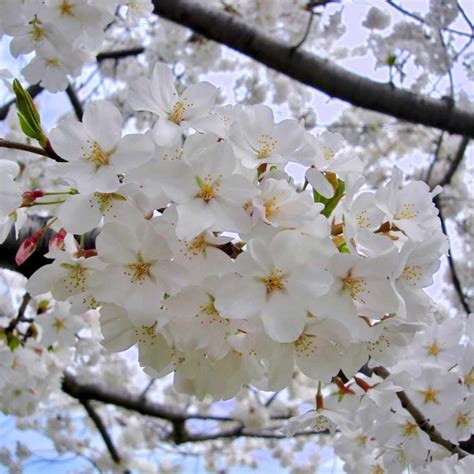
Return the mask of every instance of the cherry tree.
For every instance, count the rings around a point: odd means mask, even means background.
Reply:
[[[432,0],[414,10],[392,0],[367,4],[306,0],[1,0],[0,33],[13,58],[0,73],[4,86],[0,148],[0,411],[16,418],[17,447],[0,446],[0,459],[10,472],[22,472],[37,455],[20,430],[34,430],[50,441],[57,454],[72,453],[82,458],[81,472],[181,472],[187,455],[202,459],[208,472],[225,472],[234,465],[258,467],[263,451],[292,473],[326,472],[328,446],[331,458],[350,473],[471,472],[474,466],[474,375],[472,238],[474,233],[472,205],[474,116],[472,97],[474,27],[467,2]],[[59,114],[51,113],[56,102],[64,105]],[[335,104],[337,116],[326,111]]]

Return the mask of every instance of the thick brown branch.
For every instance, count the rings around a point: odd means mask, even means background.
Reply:
[[[408,121],[445,130],[452,133],[474,137],[474,114],[460,109],[449,101],[435,99],[395,88],[391,85],[379,83],[350,72],[326,59],[321,58],[309,52],[298,49],[256,29],[238,17],[208,6],[188,0],[154,0],[155,13],[162,17],[187,27],[208,38],[228,46],[290,77],[324,92],[330,96],[338,98],[360,107],[390,115]]]
[[[38,243],[36,251],[25,263],[18,267],[15,262],[15,256],[21,243],[25,238],[30,237],[41,228],[44,227],[49,218],[36,215],[31,215],[20,231],[18,240],[13,229],[3,244],[0,244],[0,268],[3,267],[18,271],[27,277],[31,276],[34,272],[42,266],[52,262],[43,257],[48,251],[48,245],[49,241],[53,235],[52,229],[47,229]],[[218,247],[224,252],[232,258],[236,258],[238,254],[242,252],[242,248],[230,242]],[[91,249],[95,248],[95,240],[100,229],[95,229],[85,234],[85,249]]]
[[[467,456],[468,454],[456,445],[445,439],[442,436],[436,429],[414,404],[409,398],[404,391],[399,391],[397,395],[403,407],[409,412],[420,428],[423,431],[430,437],[431,441],[441,446],[442,446],[453,454],[457,454],[461,458]],[[390,376],[390,372],[383,367],[377,367],[373,369],[376,374],[384,379]]]
[[[148,401],[141,395],[135,395],[124,392],[118,392],[96,384],[79,383],[71,374],[65,373],[61,389],[70,396],[79,400],[94,400],[124,408],[148,416],[159,418],[170,422],[173,429],[168,439],[177,444],[189,442],[198,442],[224,438],[233,438],[241,436],[274,439],[286,438],[285,436],[272,430],[253,431],[246,429],[236,418],[202,413],[188,413],[184,410]],[[215,422],[230,422],[236,425],[220,429],[214,433],[189,433],[185,426],[186,421],[194,419]],[[287,420],[288,416],[272,416],[271,420]],[[306,436],[312,435],[316,433],[307,431],[295,434],[298,436]]]

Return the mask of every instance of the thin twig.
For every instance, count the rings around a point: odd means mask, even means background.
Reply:
[[[18,313],[16,318],[12,320],[8,326],[5,331],[7,333],[11,333],[16,327],[20,322],[24,321],[24,316],[29,303],[31,300],[31,296],[27,291],[23,296],[22,302],[19,308]]]
[[[396,3],[392,0],[386,0],[388,4],[401,13],[423,24],[427,25],[431,27],[432,25],[428,23],[421,17],[405,9]],[[473,35],[465,32],[450,28],[447,27],[442,29],[451,33],[457,34],[461,36],[472,37]]]
[[[457,294],[461,304],[467,315],[471,314],[471,309],[466,295],[465,294],[460,280],[457,271],[451,251],[449,251],[447,257],[449,267],[454,288]],[[441,186],[446,186],[450,184],[453,177],[461,163],[470,140],[468,137],[463,137],[460,143],[455,155],[447,172],[443,179],[438,184]],[[443,213],[442,199],[439,194],[432,199],[438,209],[442,232],[449,238],[448,231]],[[439,141],[433,162],[430,168],[427,179],[428,185],[431,171],[438,159],[441,146],[441,141]]]
[[[154,384],[156,380],[155,378],[152,378],[147,385],[141,394],[141,398],[144,399],[146,399],[147,394]]]
[[[99,432],[103,439],[112,459],[116,464],[120,464],[121,458],[106,428],[102,420],[98,414],[92,406],[89,400],[85,399],[79,399],[79,401],[83,406],[91,419],[97,428]]]
[[[314,17],[315,13],[313,11],[309,11],[310,16],[308,21],[304,35],[300,41],[295,45],[293,47],[294,50],[296,50],[304,44],[308,37],[310,32]]]
[[[409,412],[416,422],[420,429],[426,433],[430,437],[431,441],[441,446],[442,446],[453,454],[457,454],[461,458],[467,457],[468,453],[463,450],[458,446],[443,438],[441,434],[437,430],[414,404],[409,398],[404,391],[401,391],[396,393],[403,407]],[[373,369],[377,375],[384,379],[390,376],[390,372],[384,367],[377,367]]]
[[[436,142],[436,147],[435,151],[433,155],[433,159],[430,165],[426,174],[425,181],[430,186],[431,176],[434,168],[437,162],[441,147],[444,135],[444,131],[442,131],[439,136],[437,141]]]
[[[145,47],[134,47],[136,48],[123,49],[112,51],[105,51],[97,54],[96,59],[99,63],[105,60],[110,59],[118,60],[124,58],[132,56],[137,56],[141,54],[145,51]]]
[[[48,152],[43,149],[39,147],[29,145],[0,138],[0,148],[16,149],[17,150],[24,151],[28,152],[47,157],[49,157]]]
[[[279,395],[280,391],[275,391],[271,396],[265,403],[265,407],[269,407],[277,397]]]
[[[457,272],[451,252],[449,250],[447,257],[450,270],[451,274],[452,282],[458,296],[461,304],[463,308],[467,315],[471,314],[471,309],[469,304],[467,300],[467,296],[465,295],[459,278]],[[448,232],[446,224],[443,215],[441,203],[438,195],[434,198],[434,202],[437,207],[439,211],[439,216],[443,233],[448,236]]]
[[[66,90],[66,93],[69,99],[76,116],[79,121],[82,121],[83,113],[83,109],[82,104],[78,97],[76,92],[72,84],[69,84]]]
[[[459,1],[456,1],[456,4],[459,11],[460,11],[461,15],[469,26],[472,32],[473,31],[474,33],[474,25],[473,23],[468,16],[463,8],[460,4]]]
[[[456,152],[455,156],[445,176],[439,185],[444,186],[449,185],[460,164],[461,163],[468,145],[470,140],[468,137],[463,137]]]
[[[446,71],[449,79],[450,91],[450,99],[453,105],[454,103],[454,83],[449,56],[446,44],[444,40],[443,34],[441,29],[438,29],[438,34],[439,38],[444,54],[445,63],[446,67]]]

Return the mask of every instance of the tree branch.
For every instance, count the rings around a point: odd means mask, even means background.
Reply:
[[[125,49],[113,51],[107,51],[100,53],[96,56],[96,59],[99,63],[107,59],[113,59],[118,60],[127,57],[132,56],[136,56],[143,53],[146,49],[143,47],[137,47],[135,48]],[[4,105],[0,107],[0,121],[5,119],[11,106],[15,103],[15,99],[12,99]],[[45,89],[38,84],[30,86],[27,90],[34,99],[39,94]],[[69,92],[67,87],[66,91],[69,97]]]
[[[269,429],[258,431],[247,430],[239,420],[231,417],[199,413],[187,413],[186,411],[146,400],[142,395],[135,395],[124,392],[117,392],[96,384],[88,384],[80,383],[70,374],[66,372],[63,377],[62,390],[72,397],[78,399],[82,404],[82,400],[94,400],[124,408],[141,414],[166,420],[172,424],[173,429],[169,437],[176,445],[188,442],[199,442],[225,438],[244,437],[253,437],[271,439],[281,439],[286,437]],[[215,422],[231,422],[237,425],[229,428],[223,428],[214,433],[189,433],[185,426],[186,421],[194,419]],[[287,420],[287,416],[272,416],[271,420]],[[313,432],[304,431],[295,435],[315,435]]]
[[[43,149],[39,147],[29,145],[0,138],[0,148],[14,149],[28,152],[47,157],[49,157],[48,152]]]
[[[89,416],[92,420],[101,435],[108,450],[112,459],[116,464],[120,464],[121,458],[102,420],[98,414],[94,409],[91,404],[89,400],[85,399],[79,399],[79,401],[85,409]]]
[[[448,264],[450,269],[453,285],[463,308],[467,315],[468,315],[472,312],[468,300],[467,296],[464,291],[456,269],[455,263],[450,249],[447,256]],[[469,138],[463,137],[449,168],[444,178],[438,183],[442,186],[446,186],[450,184],[453,177],[462,161],[469,142]],[[433,200],[439,212],[439,216],[443,233],[449,238],[448,230],[446,224],[443,213],[442,205],[439,194]],[[437,158],[435,155],[435,162]],[[439,146],[437,152],[439,152]]]
[[[467,457],[468,453],[463,450],[458,446],[443,438],[441,434],[436,429],[414,404],[409,398],[404,391],[401,391],[396,393],[402,405],[412,416],[421,430],[425,432],[430,438],[431,441],[441,446],[442,446],[453,454],[457,454],[461,458]],[[385,379],[391,375],[387,369],[383,367],[375,367],[374,372],[383,379]]]
[[[451,101],[435,99],[395,88],[388,84],[379,83],[350,72],[326,59],[321,58],[309,52],[298,49],[256,29],[240,18],[210,7],[187,0],[154,0],[154,12],[164,18],[187,27],[208,38],[226,45],[273,69],[329,95],[346,101],[356,106],[390,115],[400,119],[440,129],[474,138],[474,114],[463,110],[453,105]]]
[[[386,0],[388,4],[398,11],[404,15],[409,17],[415,20],[420,23],[425,24],[430,27],[432,26],[428,23],[421,17],[405,9],[396,3],[392,0]],[[472,38],[472,34],[471,34],[458,30],[447,27],[442,30],[459,35],[468,37]]]
[[[76,92],[72,84],[69,84],[67,88],[66,89],[66,93],[70,101],[72,107],[78,120],[82,122],[83,113],[83,109],[82,104],[78,97]]]
[[[145,47],[134,47],[136,48],[123,49],[112,51],[107,51],[97,54],[96,59],[99,63],[105,60],[109,59],[113,59],[117,60],[131,56],[137,56],[141,54],[145,51]]]

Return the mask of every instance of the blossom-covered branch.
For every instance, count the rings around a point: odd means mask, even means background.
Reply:
[[[413,403],[404,391],[398,391],[397,395],[402,405],[412,416],[422,431],[423,430],[427,434],[433,442],[445,448],[453,454],[457,454],[461,458],[463,458],[469,454],[458,446],[443,438],[443,437],[435,427],[422,413]],[[390,376],[390,372],[384,367],[377,367],[373,369],[375,373],[384,379]]]
[[[449,101],[419,95],[396,88],[392,85],[379,83],[348,71],[326,59],[284,43],[254,28],[238,17],[190,0],[155,0],[155,12],[162,17],[190,28],[208,38],[228,46],[290,77],[324,92],[330,96],[338,98],[360,107],[394,116],[400,119],[445,130],[449,132],[468,136],[474,139],[474,114],[461,109]]]

